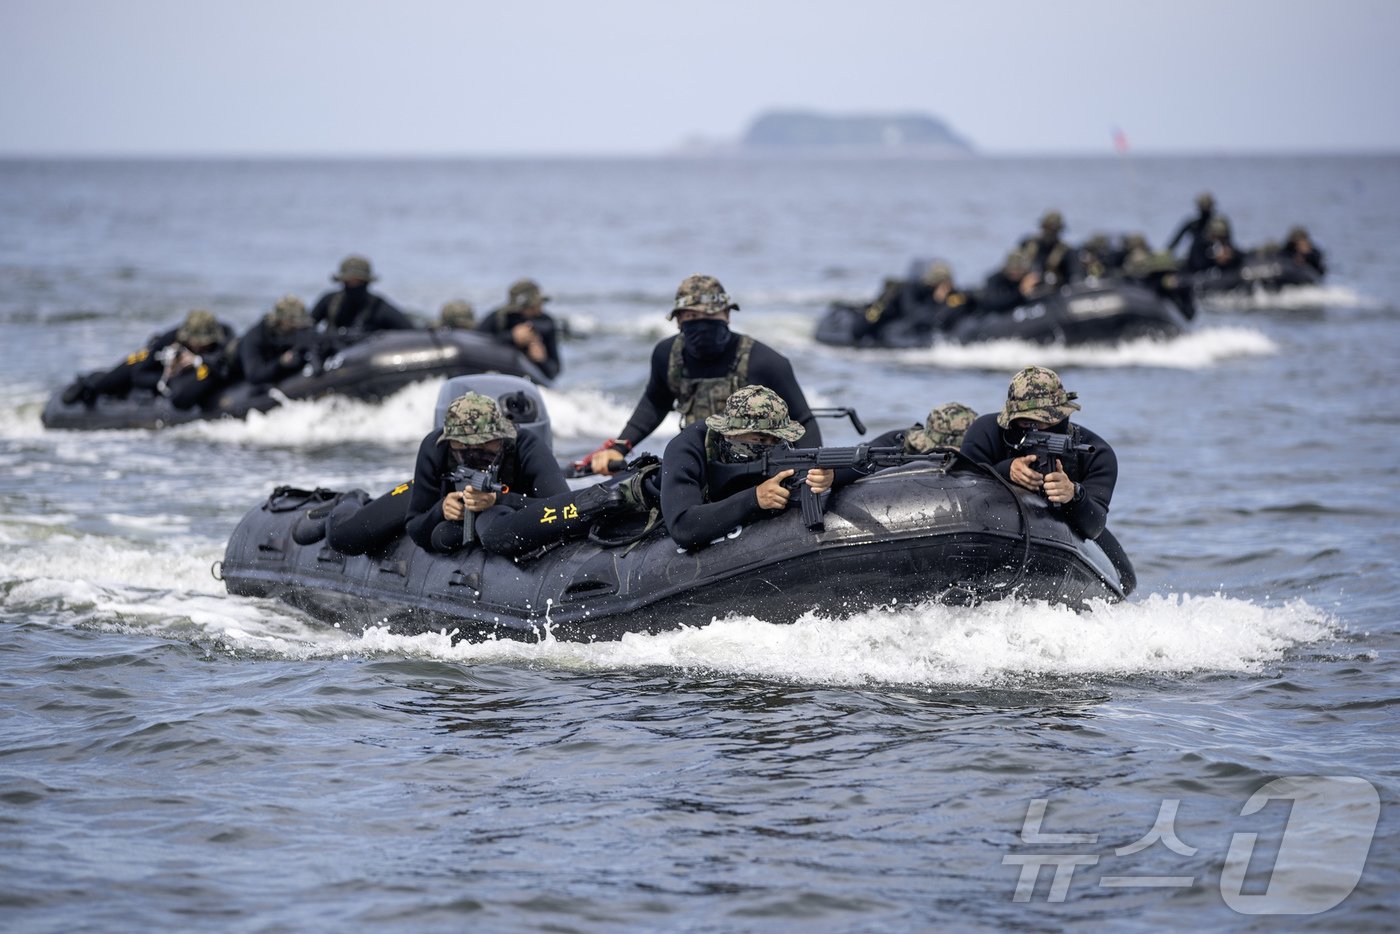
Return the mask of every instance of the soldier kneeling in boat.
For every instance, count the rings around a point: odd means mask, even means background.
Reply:
[[[960,448],[966,431],[979,415],[971,408],[959,402],[950,402],[932,409],[923,423],[917,423],[908,428],[892,430],[876,437],[869,442],[871,448],[901,447],[906,454],[925,454],[940,448]]]
[[[1086,538],[1096,538],[1105,526],[1118,471],[1115,453],[1106,441],[1092,431],[1068,421],[1071,412],[1080,410],[1076,393],[1066,391],[1055,371],[1035,366],[1025,368],[1013,377],[1001,412],[980,417],[968,428],[960,451],[977,463],[988,464],[999,474],[1018,486],[1043,495]],[[1036,470],[1037,454],[1021,452],[1020,445],[1028,430],[1066,436],[1076,445],[1092,447],[1092,453],[1067,454],[1055,460],[1054,469],[1044,474]]]
[[[153,337],[145,347],[127,356],[123,362],[109,371],[89,374],[78,378],[63,391],[62,400],[65,404],[81,403],[90,407],[102,396],[125,398],[135,390],[148,392],[168,398],[174,408],[183,410],[212,404],[224,386],[237,375],[236,357],[231,351],[235,345],[233,329],[206,310],[190,311],[179,327]]]
[[[1106,526],[1110,503],[1117,482],[1118,466],[1115,451],[1101,436],[1068,420],[1072,412],[1080,410],[1076,393],[1065,390],[1056,372],[1036,365],[1021,370],[1011,381],[1002,411],[977,418],[967,429],[960,453],[977,463],[984,464],[1015,485],[1044,496],[1053,510],[1086,539],[1096,540],[1118,570],[1128,593],[1136,586],[1136,577],[1126,553]],[[1066,453],[1038,470],[1039,454],[1024,452],[1027,433],[1040,431],[1059,438]]]
[[[417,545],[431,552],[450,553],[476,541],[487,551],[513,556],[523,555],[565,539],[583,537],[595,521],[611,513],[632,508],[641,482],[635,474],[622,483],[603,484],[572,492],[547,444],[528,429],[520,429],[502,413],[494,399],[471,391],[456,399],[448,409],[441,432],[431,432],[421,441],[406,516],[407,533]]]
[[[789,469],[770,475],[720,469],[726,465],[740,465],[760,460],[766,450],[779,444],[795,442],[805,434],[804,426],[790,418],[788,407],[777,393],[764,386],[750,385],[730,394],[723,411],[685,428],[667,445],[663,458],[660,498],[662,514],[671,537],[682,547],[692,550],[722,537],[737,527],[779,514],[787,507],[795,491],[789,485],[795,470]],[[810,469],[804,481],[814,495],[822,495],[833,487],[836,473],[829,469]]]

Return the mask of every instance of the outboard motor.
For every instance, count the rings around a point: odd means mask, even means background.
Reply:
[[[448,379],[440,389],[434,412],[434,426],[440,428],[452,402],[466,392],[477,392],[495,399],[502,413],[520,428],[528,428],[553,450],[549,416],[537,385],[524,378],[500,374],[474,374]]]

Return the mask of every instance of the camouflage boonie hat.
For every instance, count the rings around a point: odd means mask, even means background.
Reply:
[[[1043,215],[1040,221],[1040,225],[1042,229],[1052,229],[1056,231],[1063,230],[1065,226],[1063,215],[1058,210],[1050,210]]]
[[[720,282],[715,277],[698,274],[693,274],[682,281],[677,290],[672,310],[667,318],[674,318],[681,310],[694,310],[708,316],[717,316],[726,312],[739,310],[739,305],[728,296]]]
[[[1057,424],[1082,407],[1076,403],[1077,393],[1065,391],[1057,374],[1049,369],[1031,365],[1014,376],[1009,385],[1007,399],[997,419],[999,426],[1009,428],[1014,419],[1026,419],[1046,425]]]
[[[453,401],[446,412],[443,429],[436,442],[455,441],[470,445],[476,445],[499,439],[508,440],[516,438],[516,427],[500,410],[494,399],[476,392],[468,392]]]
[[[271,311],[264,318],[269,327],[280,333],[289,333],[310,327],[313,323],[302,300],[297,296],[289,294],[279,299]]]
[[[1285,242],[1290,243],[1302,239],[1308,239],[1309,235],[1305,227],[1301,226],[1294,226],[1289,229],[1286,237]]]
[[[542,295],[540,287],[534,280],[526,278],[518,280],[510,286],[508,294],[507,311],[518,311],[533,307],[537,307],[550,300],[549,296]]]
[[[1195,201],[1196,206],[1202,211],[1209,211],[1214,209],[1215,205],[1215,200],[1210,192],[1202,192],[1196,196]]]
[[[473,306],[468,302],[461,299],[449,301],[443,305],[440,312],[440,323],[444,326],[454,328],[472,328],[475,324],[475,312]]]
[[[928,287],[933,288],[952,281],[952,271],[948,264],[940,261],[936,261],[929,264],[921,275],[921,282]]]
[[[952,402],[933,409],[922,426],[917,426],[905,433],[905,444],[907,449],[924,454],[938,447],[959,447],[968,428],[979,415],[969,407],[960,403]]]
[[[1095,233],[1085,242],[1085,248],[1091,252],[1101,255],[1108,252],[1111,247],[1110,241],[1108,236],[1102,233]]]
[[[213,314],[206,310],[192,310],[187,316],[185,320],[179,327],[176,334],[177,341],[187,346],[204,346],[221,342],[224,337],[223,329]]]
[[[1005,275],[1018,278],[1030,272],[1032,265],[1025,253],[1018,249],[1010,252],[1007,256],[1003,264],[1002,270]]]
[[[358,255],[349,255],[342,261],[338,272],[331,277],[333,281],[344,282],[348,280],[360,280],[366,282],[375,281],[370,262],[366,257]]]
[[[1145,236],[1140,233],[1131,233],[1124,235],[1122,243],[1125,250],[1130,251],[1138,249],[1145,250],[1149,249]]]
[[[708,428],[726,436],[755,432],[774,436],[782,440],[791,442],[800,439],[805,433],[805,427],[791,420],[787,405],[777,393],[767,387],[753,385],[740,388],[727,399],[724,413],[710,416],[704,421]]]

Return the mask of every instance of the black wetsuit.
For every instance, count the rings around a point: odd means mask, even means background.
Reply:
[[[260,320],[240,338],[238,350],[243,378],[255,387],[266,388],[300,372],[313,353],[313,345],[309,342],[314,333],[309,329],[303,332],[281,333],[269,326],[266,320]],[[297,351],[289,363],[281,358],[289,350]]]
[[[671,537],[683,548],[694,549],[720,538],[736,527],[779,514],[759,506],[755,488],[769,478],[756,474],[736,477],[717,489],[711,485],[710,459],[706,449],[707,427],[702,421],[685,428],[667,445],[662,459],[661,486],[661,511]],[[794,490],[788,507],[796,509],[798,491]],[[833,486],[841,486],[842,478],[838,477]]]
[[[209,404],[236,375],[235,359],[227,352],[235,334],[232,328],[221,322],[222,338],[216,346],[199,354],[200,364],[183,370],[170,378],[162,389],[161,380],[165,367],[163,358],[182,349],[177,337],[179,327],[152,337],[144,348],[131,354],[120,364],[110,370],[81,377],[75,384],[76,396],[90,402],[99,396],[125,397],[137,389],[165,395],[176,409],[187,409]]]
[[[1177,246],[1189,235],[1188,256],[1195,250],[1196,244],[1203,241],[1205,229],[1215,215],[1214,210],[1207,212],[1201,212],[1183,222],[1167,243],[1166,250],[1175,254]]]
[[[1213,270],[1232,271],[1240,269],[1244,262],[1244,255],[1229,239],[1204,241],[1198,255],[1194,252],[1188,266],[1191,272],[1201,272]]]
[[[1077,463],[1064,463],[1065,473],[1079,485],[1075,499],[1067,503],[1052,506],[1066,521],[1086,538],[1095,539],[1104,531],[1118,472],[1116,455],[1106,441],[1087,429],[1066,420],[1046,430],[1057,433],[1076,432],[1079,443],[1095,446],[1094,453],[1077,455]],[[1011,447],[1007,437],[1014,438],[1021,433],[1015,429],[1002,429],[997,421],[997,412],[978,417],[967,430],[961,448],[961,453],[976,463],[989,465],[1009,483],[1011,462],[1022,454]]]
[[[318,324],[325,322],[325,330],[349,342],[360,339],[367,333],[380,330],[411,330],[415,327],[411,320],[398,309],[382,297],[369,292],[366,285],[332,291],[324,294],[318,299],[311,313],[312,320]]]
[[[787,358],[761,342],[752,341],[746,385],[761,385],[773,390],[788,405],[789,417],[803,425],[807,431],[796,445],[803,447],[820,447],[821,432]],[[668,371],[672,346],[680,335],[675,335],[658,342],[653,351],[648,382],[642,396],[618,438],[634,445],[649,436],[661,423],[677,402],[669,384]],[[734,365],[739,346],[739,335],[732,333],[723,353],[707,361],[693,360],[687,352],[682,353],[686,377],[694,379],[720,377],[728,374]]]
[[[1280,251],[1281,255],[1301,265],[1309,267],[1316,271],[1319,276],[1325,275],[1326,270],[1323,252],[1314,246],[1310,252],[1306,253],[1299,252],[1291,243],[1285,243]]]
[[[379,551],[404,532],[412,481],[398,485],[374,500],[365,503],[363,497],[351,498],[343,505],[337,505],[327,518],[327,542],[335,550],[348,555],[357,555]]]
[[[980,310],[992,313],[1005,313],[1032,300],[1021,293],[1019,280],[1012,280],[1001,270],[987,277],[979,298],[978,306]]]
[[[510,492],[498,494],[496,504],[475,516],[475,532],[484,546],[489,548],[494,536],[509,537],[494,525],[510,526],[512,517],[526,505],[526,498],[550,497],[568,493],[569,488],[548,445],[529,431],[522,429],[504,458],[500,479]],[[456,465],[448,441],[438,442],[440,431],[436,429],[425,436],[420,444],[406,520],[407,531],[414,542],[427,551],[450,552],[462,544],[462,523],[446,520],[442,506],[444,497],[456,489],[451,477]]]
[[[479,332],[490,334],[502,341],[513,345],[512,328],[523,323],[530,324],[540,338],[546,350],[546,359],[538,365],[545,376],[551,380],[557,377],[563,367],[558,346],[557,322],[546,313],[531,317],[516,311],[511,311],[501,308],[486,316],[476,327]]]

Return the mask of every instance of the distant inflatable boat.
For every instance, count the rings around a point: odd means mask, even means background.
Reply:
[[[1278,292],[1286,288],[1321,285],[1323,277],[1315,268],[1285,256],[1268,256],[1250,255],[1239,269],[1229,270],[1212,269],[1192,275],[1192,286],[1197,295],[1204,299],[1227,296]]]
[[[546,386],[550,381],[536,365],[512,346],[478,332],[440,329],[383,331],[374,333],[331,356],[312,374],[291,376],[276,385],[274,394],[239,382],[230,386],[209,406],[178,410],[163,396],[137,390],[124,397],[100,397],[91,405],[64,402],[59,391],[48,400],[41,417],[46,428],[75,430],[154,429],[196,421],[223,418],[243,418],[253,411],[265,412],[279,405],[281,398],[296,400],[335,395],[374,402],[420,380],[493,372],[521,377]]]
[[[613,639],[629,633],[702,625],[733,613],[788,623],[810,611],[839,618],[875,607],[931,600],[963,603],[1017,596],[1082,608],[1089,600],[1120,601],[1135,586],[1131,566],[1108,532],[1097,542],[1085,540],[1052,513],[1044,501],[951,454],[946,464],[935,461],[890,468],[832,493],[823,531],[809,531],[798,509],[741,528],[697,551],[681,550],[660,526],[629,545],[608,545],[597,539],[564,543],[528,561],[488,555],[477,549],[447,556],[427,553],[401,536],[373,556],[346,556],[305,534],[307,510],[329,502],[331,493],[280,488],[242,518],[216,571],[231,594],[277,599],[354,632],[378,624],[402,634],[447,631],[470,641],[502,636],[530,639],[549,631],[556,639]]]
[[[835,304],[818,324],[814,339],[823,344],[846,347],[897,348],[927,347],[940,340],[966,345],[997,340],[1017,340],[1037,344],[1085,345],[1117,343],[1144,337],[1173,337],[1187,329],[1187,320],[1172,302],[1147,287],[1127,282],[1076,283],[1006,312],[970,312],[955,316],[941,329],[920,328],[916,322],[898,318],[871,336],[858,336],[865,330],[862,306]]]

